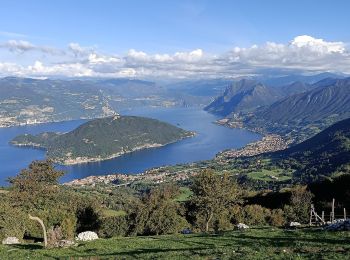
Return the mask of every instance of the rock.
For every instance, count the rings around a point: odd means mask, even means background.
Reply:
[[[328,226],[324,227],[324,230],[333,231],[350,231],[350,219],[337,219],[339,220],[335,220],[332,224],[331,222]]]
[[[192,231],[188,228],[184,229],[180,232],[183,234],[192,234]]]
[[[76,239],[76,240],[83,241],[89,241],[98,239],[98,235],[94,232],[90,231],[87,231],[79,233]]]
[[[76,243],[74,241],[68,240],[60,240],[55,243],[55,247],[65,248],[68,247],[72,246]]]
[[[236,227],[238,227],[236,228],[240,230],[249,229],[249,226],[243,223],[239,223],[239,225],[238,223]]]
[[[20,244],[20,242],[18,238],[16,237],[8,237],[2,240],[2,244],[7,245],[16,244]]]
[[[299,227],[302,225],[298,222],[292,222],[294,221],[290,222],[289,227]]]

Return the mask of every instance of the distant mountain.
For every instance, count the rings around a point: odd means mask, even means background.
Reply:
[[[291,131],[299,131],[303,128],[308,131],[315,132],[321,130],[337,121],[350,117],[350,78],[345,79],[340,79],[333,81],[328,81],[331,85],[325,86],[321,82],[315,83],[318,87],[307,92],[290,96],[278,101],[267,107],[259,109],[251,115],[247,116],[244,120],[244,125],[254,128],[259,127],[271,132],[276,132],[285,134]]]
[[[175,91],[194,96],[204,97],[208,97],[213,98],[222,94],[228,85],[229,86],[232,82],[232,80],[218,79],[204,79],[206,80],[184,81],[169,84],[165,86],[168,90]]]
[[[298,81],[303,83],[312,84],[327,78],[333,78],[335,79],[346,78],[342,75],[326,72],[322,73],[321,73],[313,75],[291,74],[290,74],[286,76],[272,76],[275,74],[273,73],[268,74],[268,76],[257,77],[256,80],[258,80],[263,83],[268,85],[269,86],[274,86],[276,87],[285,85],[289,85],[293,83]]]
[[[294,178],[298,179],[302,179],[306,182],[310,182],[323,177],[332,175],[338,172],[350,173],[350,118],[343,120],[336,123],[309,139],[299,144],[282,151],[276,152],[273,157],[278,158],[282,158],[285,160],[284,164],[290,164],[298,170],[294,174]]]
[[[281,91],[266,86],[253,80],[244,79],[237,82],[232,83],[229,87],[226,88],[225,92],[205,108],[205,110],[219,115],[226,116],[234,112],[244,112],[251,111],[259,107],[264,106],[271,104],[279,99],[283,97]]]
[[[72,164],[104,160],[112,158],[137,150],[165,145],[193,135],[193,133],[154,119],[131,116],[113,116],[105,118],[92,120],[67,133],[43,133],[36,135],[22,135],[18,136],[11,141],[12,145],[37,147],[47,150],[47,157],[59,163],[68,164]]]
[[[316,87],[315,85],[310,84],[299,81],[297,81],[290,84],[281,86],[275,87],[275,90],[279,92],[281,96],[285,97],[300,93],[306,92]]]
[[[8,126],[21,124],[69,120],[83,118],[94,118],[108,116],[116,113],[111,107],[108,100],[104,94],[90,82],[86,82],[78,80],[43,80],[24,78],[9,77],[0,79],[0,126]]]
[[[118,111],[131,108],[153,106],[164,107],[203,104],[208,102],[193,96],[188,96],[180,93],[174,94],[156,83],[142,80],[117,78],[119,79],[96,79],[94,78],[81,80],[73,79],[47,79],[43,80],[27,78],[11,77],[0,78],[0,127],[57,121],[64,121],[77,119],[106,117],[114,114]]]

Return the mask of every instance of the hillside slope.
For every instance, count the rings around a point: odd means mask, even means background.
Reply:
[[[305,133],[305,136],[308,137],[324,129],[337,121],[350,117],[350,78],[345,79],[340,79],[333,81],[319,82],[319,87],[306,92],[290,96],[278,101],[267,107],[259,109],[252,114],[243,119],[245,126],[252,128],[261,128],[268,132],[272,132],[284,134],[295,132]],[[326,85],[328,83],[331,85]]]
[[[298,170],[294,174],[294,178],[303,180],[303,182],[309,183],[316,179],[332,175],[335,173],[340,172],[350,173],[350,118],[338,122],[319,133],[313,137],[301,143],[291,147],[285,150],[274,153],[271,157],[278,158],[282,158],[284,164],[289,164]]]
[[[57,162],[65,164],[72,164],[93,161],[98,161],[113,158],[132,151],[148,148],[162,146],[193,135],[193,133],[154,119],[131,116],[114,116],[105,118],[92,120],[82,125],[70,132],[62,134],[56,133],[42,133],[36,136],[30,135],[22,135],[18,136],[11,141],[13,145],[39,147],[47,150],[47,156]]]

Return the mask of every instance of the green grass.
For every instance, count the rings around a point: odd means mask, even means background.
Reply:
[[[102,259],[234,259],[238,258],[243,259],[349,259],[350,253],[350,232],[330,232],[310,230],[305,230],[287,231],[279,229],[265,228],[242,231],[232,231],[217,235],[212,234],[174,235],[102,239],[95,241],[82,243],[77,246],[65,249],[42,249],[41,245],[35,244],[28,244],[9,246],[0,245],[0,259],[95,259],[93,260]]]
[[[104,215],[102,216],[108,217],[112,217],[125,216],[126,214],[127,213],[123,210],[118,210],[108,209],[104,209],[102,213]]]
[[[286,174],[286,172],[282,169],[278,169],[270,170],[262,169],[261,171],[257,171],[248,173],[248,177],[251,179],[255,180],[268,181],[285,181],[291,179],[292,175],[292,173],[291,172]],[[273,176],[279,179],[276,179],[270,176]]]
[[[187,201],[192,194],[192,191],[187,187],[180,187],[180,192],[179,196],[175,199],[176,201],[181,202]]]

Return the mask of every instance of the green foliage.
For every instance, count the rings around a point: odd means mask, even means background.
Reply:
[[[273,209],[268,219],[268,223],[273,226],[280,227],[285,225],[286,223],[286,222],[283,210],[281,209]]]
[[[4,200],[0,200],[0,239],[6,238],[11,236],[16,237],[21,240],[23,237],[25,233],[27,222],[28,216],[19,209],[15,207],[12,206],[9,202]]]
[[[271,215],[271,214],[270,210],[259,205],[247,205],[242,208],[242,212],[244,221],[245,224],[253,226],[263,226],[268,224],[268,221]]]
[[[41,227],[35,222],[28,220],[28,213],[34,216],[41,218],[48,229],[60,228],[63,238],[72,239],[77,231],[97,230],[99,223],[99,212],[101,205],[97,202],[93,196],[86,197],[79,193],[68,190],[58,184],[58,180],[63,174],[63,172],[55,170],[51,161],[36,161],[31,163],[28,169],[22,170],[20,174],[10,180],[11,185],[10,190],[6,195],[8,198],[8,203],[10,210],[18,212],[17,216],[24,216],[25,222],[18,221],[18,223],[24,226],[24,231],[27,236],[34,237],[42,237]],[[14,217],[7,214],[4,221],[12,221]],[[5,225],[9,228],[9,223]]]
[[[30,164],[28,168],[23,170],[15,177],[8,179],[11,185],[11,189],[9,195],[13,204],[25,207],[28,209],[33,208],[41,209],[46,205],[43,205],[52,198],[57,196],[57,193],[59,189],[58,185],[58,181],[60,177],[64,175],[64,172],[55,170],[53,164],[49,161],[35,161]]]
[[[178,196],[179,192],[176,186],[163,186],[158,188],[151,190],[149,194],[146,194],[130,213],[128,217],[130,226],[129,232],[132,234],[166,234],[177,233],[189,225],[183,216],[184,214],[183,210],[178,203],[174,200],[176,196]]]
[[[285,206],[284,209],[285,214],[288,221],[297,221],[301,223],[307,223],[309,219],[310,208],[311,206],[313,195],[310,191],[308,191],[306,186],[296,186],[296,187],[292,189],[292,192],[290,200],[290,204]]]
[[[100,237],[107,238],[118,236],[126,236],[128,231],[129,226],[128,225],[126,216],[113,216],[111,217],[105,217],[100,220],[100,225],[98,233]]]
[[[228,175],[224,175],[222,176],[214,174],[214,172],[209,170],[204,170],[193,179],[193,183],[191,187],[193,194],[191,198],[190,203],[194,209],[193,214],[198,227],[202,230],[208,232],[210,227],[213,225],[213,221],[218,221],[222,218],[221,215],[225,214],[225,210],[241,202],[239,197],[240,191],[236,183],[229,179]]]
[[[95,119],[83,124],[72,131],[64,134],[43,133],[35,136],[31,135],[24,135],[16,137],[11,142],[15,144],[30,145],[34,143],[38,146],[47,149],[47,156],[55,161],[65,163],[66,160],[75,159],[79,157],[94,159],[104,159],[121,154],[144,148],[150,145],[163,145],[177,141],[183,138],[191,136],[192,133],[169,124],[155,119],[131,116],[113,116],[105,118]]]

